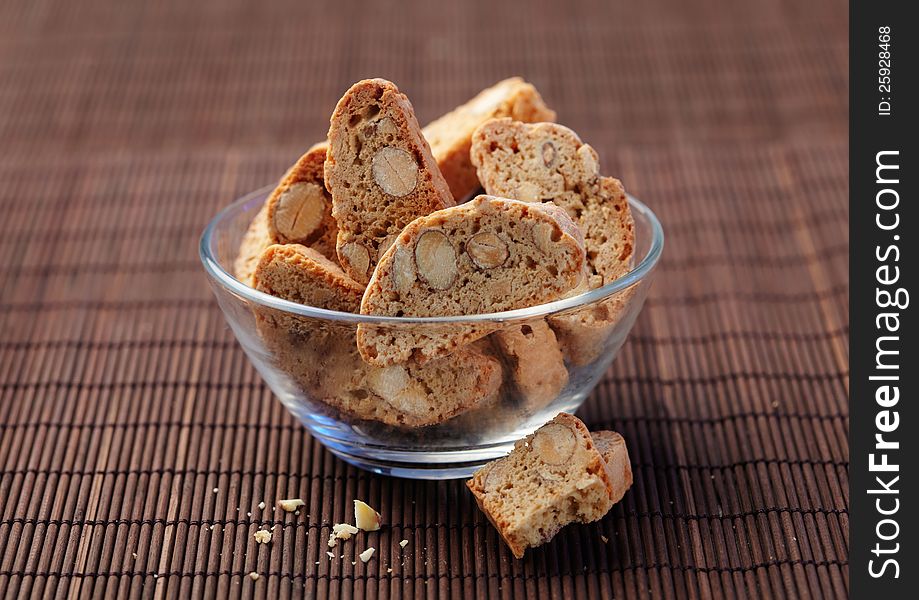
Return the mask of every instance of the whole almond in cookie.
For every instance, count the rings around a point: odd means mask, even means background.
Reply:
[[[425,317],[481,314],[533,306],[559,298],[579,282],[584,262],[584,251],[579,231],[564,211],[550,204],[533,204],[483,195],[468,203],[421,217],[406,227],[380,261],[361,301],[361,313],[371,315]],[[421,362],[448,355],[458,348],[495,330],[496,323],[470,324],[419,324],[409,328],[362,325],[358,327],[358,346],[362,357],[371,364],[390,365],[413,359]]]
[[[555,121],[556,113],[547,107],[536,88],[519,77],[514,77],[502,81],[482,91],[470,100],[427,125],[422,131],[456,201],[461,202],[480,187],[475,168],[470,161],[470,149],[473,132],[483,123],[494,118],[507,117],[524,122]]]
[[[234,273],[239,280],[252,286],[254,272],[265,249],[270,245],[294,243],[311,247],[327,258],[337,261],[335,246],[337,235],[337,226],[331,214],[331,196],[324,186],[323,171],[327,145],[323,142],[314,145],[293,164],[281,179],[253,220],[242,241],[234,267]]]
[[[346,273],[358,283],[367,283],[379,259],[393,239],[405,226],[416,218],[453,205],[453,198],[417,122],[412,105],[393,83],[379,78],[357,82],[341,98],[332,116],[328,137],[329,147],[325,162],[325,182],[332,195],[332,213],[338,225],[337,248],[338,259]]]

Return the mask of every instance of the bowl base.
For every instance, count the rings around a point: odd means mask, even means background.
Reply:
[[[494,458],[487,458],[451,463],[432,463],[398,462],[387,460],[378,460],[345,452],[339,449],[330,447],[329,450],[335,455],[348,463],[357,467],[377,474],[402,478],[432,480],[466,479],[471,477],[474,472]],[[514,445],[510,445],[505,454],[509,453]]]

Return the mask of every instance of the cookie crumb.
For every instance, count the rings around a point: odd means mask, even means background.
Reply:
[[[253,571],[249,573],[249,577],[252,581],[256,581],[260,578],[259,574]]]
[[[399,544],[401,548],[405,548],[408,544],[409,543],[407,539],[403,539]]]
[[[216,487],[212,490],[214,494],[215,492],[215,494],[219,492],[219,488]]]
[[[610,541],[609,540],[605,535],[601,535],[600,537],[603,543],[606,544]]]
[[[335,555],[330,551],[328,551],[326,552],[330,560],[334,559],[335,557]]]
[[[253,535],[256,542],[260,544],[265,544],[270,543],[272,537],[272,533],[267,530],[257,530]]]
[[[297,511],[297,509],[305,504],[303,500],[299,498],[294,498],[292,499],[286,499],[278,501],[278,506],[287,512],[292,512]]]
[[[370,547],[358,555],[360,559],[363,563],[367,563],[373,555],[375,551],[375,547]]]
[[[337,544],[338,539],[346,540],[351,538],[352,535],[357,534],[359,530],[355,527],[349,524],[343,523],[333,525],[332,532],[328,541],[328,546],[333,549]]]
[[[257,505],[260,510],[264,510],[265,506],[266,508],[266,503],[263,501],[262,501]]]

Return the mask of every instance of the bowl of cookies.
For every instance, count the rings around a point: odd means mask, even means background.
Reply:
[[[392,82],[375,78],[354,84],[332,110],[328,138],[308,149],[276,184],[243,196],[216,215],[201,237],[200,255],[217,301],[244,351],[280,401],[333,453],[359,467],[397,476],[432,479],[466,477],[488,461],[508,454],[517,440],[534,432],[561,412],[573,413],[587,398],[621,348],[641,308],[664,243],[662,227],[651,209],[626,193],[620,180],[600,174],[598,154],[569,128],[556,123],[556,116],[532,85],[516,77],[496,84],[422,129],[409,100]]]

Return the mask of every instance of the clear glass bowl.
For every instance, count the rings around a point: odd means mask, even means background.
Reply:
[[[439,479],[466,477],[486,462],[507,454],[516,442],[562,411],[574,412],[589,395],[621,348],[645,300],[652,273],[663,249],[663,231],[655,214],[637,199],[629,198],[636,229],[635,265],[630,273],[600,288],[548,304],[499,313],[433,318],[374,317],[326,310],[289,302],[253,289],[233,277],[233,265],[243,234],[271,191],[270,187],[248,194],[220,212],[206,228],[200,242],[200,256],[221,309],[246,354],[281,402],[333,453],[356,466],[379,473],[412,478]],[[473,327],[493,332],[471,351],[422,366],[383,368],[365,365],[354,350],[357,326],[378,331],[437,331]],[[523,342],[525,350],[515,360],[502,350],[498,338]],[[545,337],[550,327],[556,333],[558,350]]]

